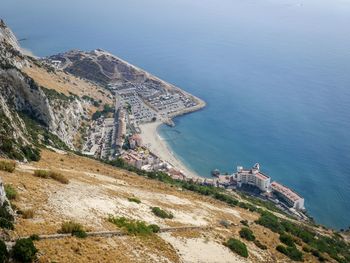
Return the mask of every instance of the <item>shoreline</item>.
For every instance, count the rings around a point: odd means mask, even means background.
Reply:
[[[180,171],[184,174],[186,178],[192,178],[194,179],[199,178],[203,178],[195,172],[188,168],[183,162],[179,160],[171,150],[165,140],[159,135],[158,130],[159,127],[165,123],[157,120],[157,122],[142,124],[139,126],[141,131],[140,135],[142,139],[143,144],[154,154],[160,158],[161,160],[166,162],[173,166],[176,169]]]

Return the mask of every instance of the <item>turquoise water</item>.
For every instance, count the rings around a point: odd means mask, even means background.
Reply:
[[[161,126],[160,131],[178,157],[199,174],[207,177],[213,168],[231,172],[238,165],[250,166],[257,162],[275,179],[293,188],[306,198],[306,208],[320,223],[337,228],[348,227],[350,223],[350,28],[350,2],[346,0],[243,0],[200,0],[94,1],[48,1],[44,0],[20,1],[2,0],[0,14],[13,29],[19,38],[27,38],[21,44],[40,56],[48,55],[75,48],[87,50],[97,48],[105,49],[204,99],[208,105],[204,110],[175,119],[176,128]]]

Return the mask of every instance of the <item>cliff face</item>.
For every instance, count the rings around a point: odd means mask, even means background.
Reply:
[[[0,154],[6,151],[1,151],[1,147],[4,148],[4,141],[14,139],[11,147],[21,155],[21,147],[34,143],[34,139],[28,130],[24,121],[22,114],[39,123],[49,132],[55,135],[67,145],[74,150],[73,142],[83,119],[87,117],[87,112],[83,108],[82,103],[79,97],[65,96],[57,92],[46,89],[38,85],[35,81],[22,71],[23,67],[29,66],[33,63],[39,64],[34,58],[28,57],[22,53],[17,41],[10,29],[1,20],[0,25],[0,115],[3,117],[0,123],[0,135],[2,138],[2,144],[0,145]],[[39,136],[37,140],[41,141],[44,139]]]

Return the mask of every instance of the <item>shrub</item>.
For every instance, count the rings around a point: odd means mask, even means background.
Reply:
[[[283,231],[284,229],[283,227],[276,216],[269,212],[265,211],[263,212],[262,212],[260,217],[256,222],[256,223],[266,227],[267,229],[268,227],[271,231],[279,233]]]
[[[295,247],[287,247],[280,245],[279,244],[276,248],[277,251],[284,254],[291,259],[295,261],[303,261],[303,255],[301,251],[300,251]]]
[[[174,217],[172,213],[168,212],[165,211],[158,207],[152,207],[151,209],[154,214],[159,217],[164,219],[169,218],[167,219],[172,219]]]
[[[42,178],[48,179],[50,177],[49,172],[50,171],[44,170],[35,170],[34,173],[35,176]]]
[[[15,170],[16,166],[16,163],[14,161],[10,161],[0,160],[0,170],[5,171],[11,173]]]
[[[246,220],[241,220],[240,223],[248,227],[249,225],[248,226],[248,221]]]
[[[5,188],[6,196],[7,196],[9,200],[13,200],[17,198],[17,192],[15,188],[11,185],[5,185],[4,190]]]
[[[0,263],[7,262],[7,260],[9,256],[9,255],[6,245],[3,240],[0,239]]]
[[[18,239],[15,244],[13,248],[13,258],[21,262],[29,262],[33,261],[36,257],[36,254],[38,251],[35,246],[33,242],[30,238],[26,238],[22,239]]]
[[[56,172],[52,172],[51,170],[50,175],[50,177],[55,180],[63,184],[68,184],[69,182],[69,181],[65,176],[60,173]]]
[[[129,200],[128,201],[137,203],[138,204],[142,203],[141,202],[141,200],[135,197],[131,197],[127,199]]]
[[[152,224],[148,226],[152,229],[153,233],[158,233],[160,231],[160,227],[159,226],[155,224]]]
[[[13,230],[14,228],[14,226],[12,222],[4,218],[0,218],[0,228],[8,229]]]
[[[69,181],[65,176],[60,173],[54,171],[42,170],[35,170],[34,173],[34,175],[41,178],[45,178],[46,179],[51,178],[59,182],[64,184],[68,184],[69,182]]]
[[[258,247],[263,250],[266,250],[267,248],[267,246],[263,244],[258,240],[254,240],[254,244]]]
[[[130,235],[140,235],[144,236],[151,235],[151,234],[159,232],[160,230],[159,226],[155,225],[148,225],[144,222],[143,221],[135,220],[128,219],[124,217],[117,217],[109,216],[108,221],[123,229]]]
[[[293,237],[288,234],[284,233],[281,233],[279,238],[282,243],[286,244],[286,245],[291,247],[296,245],[294,243]]]
[[[302,249],[303,251],[309,253],[307,252],[311,252],[311,251],[310,247],[306,246],[303,246]]]
[[[33,241],[39,241],[40,239],[39,235],[35,234],[32,234],[29,238]]]
[[[32,209],[26,209],[28,210],[23,210],[22,213],[22,217],[25,219],[30,219],[34,217],[34,210]]]
[[[80,238],[85,238],[87,237],[87,233],[83,230],[77,230],[79,231],[74,231],[73,230],[72,235],[77,237]]]
[[[57,232],[60,233],[69,233],[73,235],[74,236],[81,238],[85,238],[87,235],[82,225],[78,223],[72,221],[69,221],[62,223],[61,229]]]
[[[244,227],[239,231],[239,233],[241,238],[243,238],[249,241],[254,241],[255,239],[255,237],[252,231],[253,230],[248,229],[250,228]]]
[[[248,251],[245,244],[239,240],[238,240],[234,238],[231,238],[227,241],[226,246],[228,247],[234,252],[243,257],[247,258],[248,256]]]
[[[13,223],[14,219],[13,215],[9,212],[8,206],[9,206],[8,202],[5,201],[1,207],[0,208],[0,226],[1,228],[12,229],[10,230],[14,229]]]

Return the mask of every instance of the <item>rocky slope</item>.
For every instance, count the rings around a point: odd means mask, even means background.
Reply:
[[[0,25],[0,100],[1,130],[2,142],[0,146],[0,154],[5,155],[5,151],[11,149],[11,155],[27,157],[22,148],[33,144],[48,143],[58,148],[59,143],[55,143],[54,137],[58,137],[58,141],[60,140],[71,149],[75,149],[74,141],[84,120],[88,120],[91,113],[94,109],[90,100],[86,100],[82,99],[82,92],[77,92],[82,86],[90,90],[90,94],[94,90],[101,90],[103,89],[92,85],[83,80],[69,81],[75,78],[66,74],[62,77],[62,73],[56,72],[51,68],[41,63],[34,58],[23,54],[11,30],[1,20]],[[33,134],[33,129],[29,131],[25,120],[33,121],[49,132],[43,138]],[[90,95],[98,101],[112,103],[112,96],[105,91],[97,96]],[[65,87],[70,92],[64,92],[58,88]],[[60,83],[60,78],[65,80]],[[83,94],[89,94],[89,91]]]

